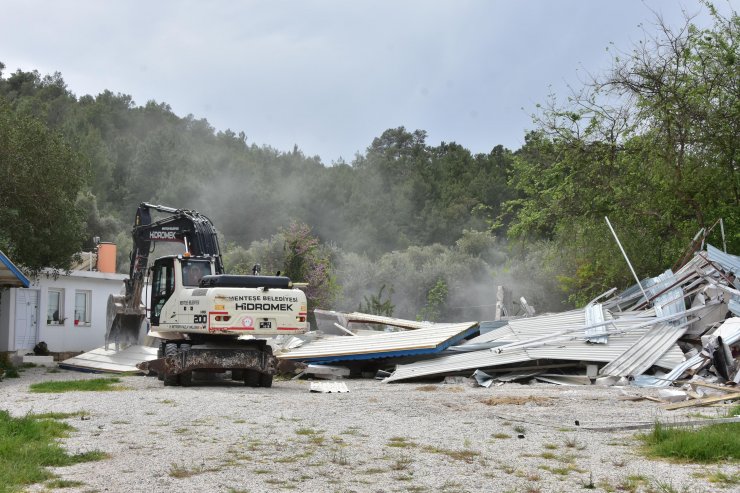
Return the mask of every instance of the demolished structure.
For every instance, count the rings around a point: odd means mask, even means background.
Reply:
[[[353,366],[362,360],[364,374],[370,368],[383,370],[384,382],[476,375],[477,381],[506,381],[535,379],[562,384],[634,385],[665,388],[682,378],[703,377],[704,381],[733,385],[739,383],[738,360],[740,337],[740,284],[735,276],[740,270],[740,258],[709,246],[675,272],[669,270],[617,294],[613,290],[602,295],[583,308],[562,313],[537,315],[492,322],[452,324],[429,324],[368,315],[317,311],[317,318],[329,334],[314,340],[290,341],[278,358],[309,363]],[[349,329],[358,324],[382,324],[383,332]]]

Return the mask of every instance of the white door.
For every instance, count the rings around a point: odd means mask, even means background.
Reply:
[[[38,303],[39,291],[31,289],[16,289],[15,324],[15,342],[16,350],[21,350],[32,349],[38,341],[38,312],[39,308]]]

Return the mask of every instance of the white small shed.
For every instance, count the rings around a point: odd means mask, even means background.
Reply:
[[[65,274],[60,273],[56,278],[49,272],[43,273],[26,288],[13,288],[0,290],[0,351],[10,352],[29,351],[40,341],[45,341],[50,352],[70,352],[87,351],[104,345],[106,329],[106,314],[108,297],[112,294],[120,294],[127,275],[94,271],[75,270]]]

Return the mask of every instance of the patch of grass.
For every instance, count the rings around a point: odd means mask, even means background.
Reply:
[[[4,377],[9,378],[20,378],[20,375],[17,369],[13,367],[9,367],[5,371]]]
[[[447,480],[441,487],[441,492],[445,493],[462,492],[467,491],[463,489],[463,484],[457,481]]]
[[[59,489],[77,487],[82,486],[86,483],[79,481],[58,479],[54,479],[45,483],[46,487],[54,489]]]
[[[647,493],[688,493],[692,490],[687,487],[682,488],[680,490],[676,487],[668,480],[664,480],[656,479],[648,485],[646,489]]]
[[[642,482],[631,479],[629,477],[620,481],[616,486],[616,490],[632,493],[637,493]]]
[[[124,390],[124,387],[117,385],[122,381],[118,378],[113,377],[109,378],[103,378],[80,380],[43,382],[30,385],[30,391],[36,393],[59,393],[77,391],[115,391]]]
[[[323,431],[312,429],[314,428],[300,428],[296,430],[296,434],[302,436],[309,436],[317,434],[323,433]]]
[[[740,472],[736,473],[726,473],[722,471],[718,470],[712,471],[705,471],[700,473],[696,473],[695,476],[698,477],[703,478],[712,483],[718,484],[724,486],[729,486],[736,485],[740,484]]]
[[[612,465],[616,467],[624,467],[627,465],[627,461],[624,459],[616,459],[611,461]]]
[[[62,371],[57,368],[48,368],[46,371],[46,373],[62,373],[60,372]]]
[[[78,411],[74,412],[65,412],[67,413],[59,412],[52,412],[37,414],[32,415],[36,418],[41,419],[52,419],[57,420],[66,419],[74,417],[81,417],[81,418],[90,416],[90,413],[86,411]]]
[[[544,448],[548,450],[556,450],[558,447],[558,445],[550,443],[547,443],[543,445]]]
[[[578,450],[582,450],[586,448],[585,444],[580,443],[575,437],[569,437],[564,440],[564,446],[568,448],[574,448]]]
[[[540,466],[540,469],[548,471],[554,474],[566,476],[573,472],[584,472],[577,468],[575,464],[569,463],[564,466],[560,467],[553,467],[545,465]]]
[[[345,435],[358,436],[363,436],[361,432],[359,427],[354,426],[350,426],[341,433]]]
[[[404,437],[391,437],[386,445],[389,447],[402,448],[406,448],[418,446],[415,443]]]
[[[332,463],[344,466],[350,465],[350,461],[346,453],[342,450],[337,450],[333,453],[331,461]]]
[[[522,425],[517,425],[512,429],[518,433],[524,433],[526,432],[526,428]]]
[[[423,486],[414,485],[407,487],[406,491],[409,493],[423,493],[430,490],[427,488]]]
[[[390,469],[397,471],[407,470],[413,462],[413,460],[410,456],[406,455],[401,455],[390,465]]]
[[[682,461],[704,463],[726,460],[736,461],[740,460],[740,423],[720,423],[702,427],[698,429],[686,428],[667,428],[656,422],[652,433],[637,435],[645,444],[643,451],[647,456],[668,458]]]
[[[177,478],[186,478],[201,474],[208,472],[218,471],[218,468],[206,468],[202,466],[192,467],[194,468],[188,469],[187,467],[172,463],[170,469],[168,473],[170,477]]]
[[[496,433],[492,435],[493,438],[500,439],[507,439],[511,438],[511,435],[504,433]]]
[[[593,472],[589,473],[589,478],[588,482],[584,481],[583,481],[582,485],[584,489],[596,489],[596,485],[594,484],[593,477]]]
[[[445,449],[431,446],[427,446],[422,449],[428,452],[440,454],[445,455],[453,459],[468,462],[472,462],[474,458],[475,458],[481,454],[479,452],[467,449],[454,450],[450,449]]]
[[[408,473],[406,474],[402,474],[392,477],[397,481],[412,481],[413,479],[413,474]]]
[[[0,411],[0,485],[9,491],[21,489],[25,486],[53,479],[54,475],[45,467],[60,467],[107,458],[107,454],[97,451],[71,455],[62,448],[57,439],[66,437],[74,429],[69,424],[49,418],[40,418],[31,414],[15,419],[6,411]]]

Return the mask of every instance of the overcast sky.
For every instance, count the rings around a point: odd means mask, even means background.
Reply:
[[[476,153],[489,151],[498,143],[516,150],[532,125],[528,116],[551,89],[565,96],[567,83],[578,85],[582,72],[600,72],[610,65],[609,43],[625,50],[642,37],[639,23],[650,29],[657,11],[670,26],[682,24],[682,10],[699,14],[697,24],[710,26],[706,11],[697,0],[572,0],[338,1],[204,1],[0,0],[0,59],[6,66],[4,77],[18,69],[46,74],[60,71],[72,93],[96,95],[106,89],[131,95],[138,106],[153,100],[170,104],[176,115],[207,119],[217,130],[245,131],[248,142],[288,151],[296,144],[308,156],[319,155],[327,166],[342,157],[349,162],[387,128],[426,129],[430,145],[454,141]],[[721,10],[738,9],[739,0],[716,0]]]

